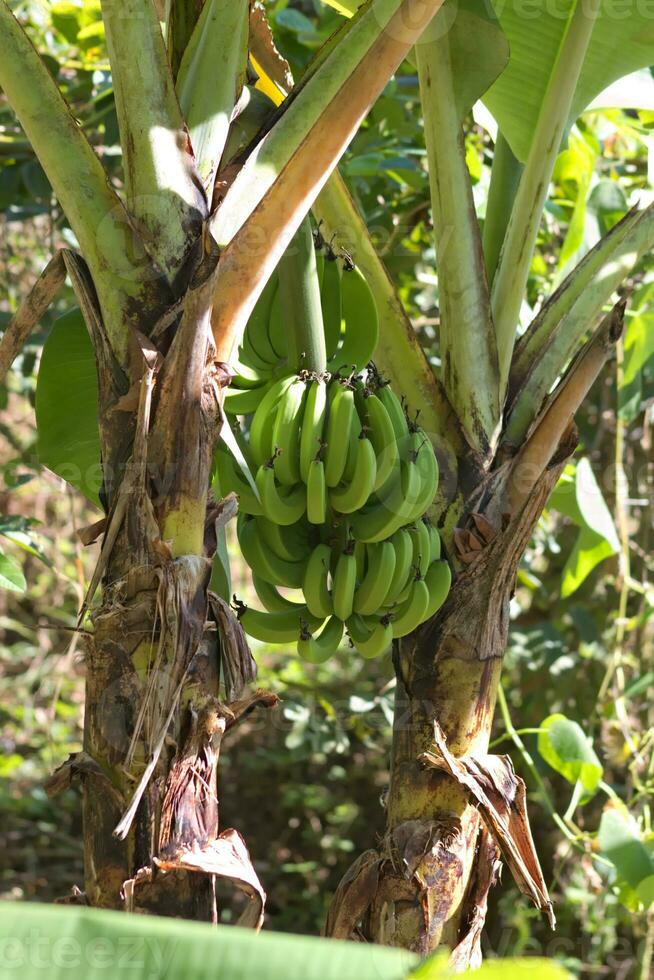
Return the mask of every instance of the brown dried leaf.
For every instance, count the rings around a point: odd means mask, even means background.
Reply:
[[[545,912],[552,928],[556,925],[551,903],[536,852],[528,821],[524,780],[516,775],[509,757],[493,755],[471,756],[456,759],[448,750],[444,735],[438,723],[434,721],[434,735],[437,752],[424,752],[419,759],[424,764],[447,772],[458,782],[468,790],[477,803],[484,822],[497,842],[520,890],[531,899],[537,907]]]
[[[362,853],[350,867],[341,880],[334,894],[329,909],[324,930],[327,937],[338,939],[349,939],[356,935],[357,926],[374,900],[377,890],[381,858],[377,850],[371,849]]]
[[[262,3],[257,0],[251,8],[249,29],[250,33],[249,46],[253,56],[268,76],[274,82],[287,94],[293,86],[293,78],[289,64],[276,47],[271,29]]]
[[[228,829],[220,834],[217,839],[201,847],[182,848],[173,855],[162,858],[154,858],[154,863],[163,871],[182,870],[207,874],[229,879],[250,898],[250,902],[238,921],[236,925],[252,928],[258,931],[262,926],[266,894],[256,873],[243,838],[235,829]]]
[[[80,541],[84,546],[88,546],[94,543],[105,531],[107,521],[105,517],[92,524],[79,529],[78,528],[77,535]]]
[[[477,513],[472,513],[471,517],[479,534],[484,542],[487,544],[491,543],[497,535],[497,531],[491,523],[483,514]]]
[[[123,797],[110,780],[100,765],[85,751],[70,754],[67,760],[57,767],[53,773],[44,783],[44,789],[49,797],[53,797],[70,788],[75,778],[95,778],[103,781],[106,793],[110,796],[118,807],[122,807],[124,803]]]
[[[502,865],[499,859],[499,851],[496,843],[486,827],[482,827],[480,831],[473,876],[468,892],[465,898],[461,917],[462,927],[466,930],[451,954],[449,963],[451,968],[458,972],[480,968],[482,963],[481,938],[487,913],[489,891],[498,880]]]
[[[208,592],[209,616],[216,622],[220,640],[220,658],[227,701],[231,703],[240,695],[246,685],[255,681],[257,673],[255,661],[250,651],[244,631],[229,604],[215,593]]]
[[[227,732],[246,716],[259,707],[270,709],[275,708],[280,702],[279,698],[276,694],[259,689],[239,700],[230,702],[229,707],[229,713],[226,720],[226,730]]]

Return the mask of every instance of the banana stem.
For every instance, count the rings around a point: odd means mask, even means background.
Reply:
[[[488,281],[492,286],[508,224],[512,206],[524,166],[517,160],[502,133],[498,132],[495,146],[490,185],[483,231],[483,247]]]
[[[282,306],[288,318],[289,332],[288,338],[289,366],[322,374],[326,369],[326,350],[318,273],[310,218],[306,216],[279,263],[278,270]]]

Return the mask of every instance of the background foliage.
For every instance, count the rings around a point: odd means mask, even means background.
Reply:
[[[654,586],[652,582],[654,367],[654,263],[648,258],[626,286],[629,302],[625,337],[578,418],[581,442],[575,466],[569,467],[533,537],[518,578],[496,741],[529,784],[532,826],[560,924],[554,937],[506,877],[494,898],[487,931],[487,952],[503,956],[542,953],[559,958],[577,976],[642,977],[654,943],[654,837],[650,820],[654,782]],[[74,305],[67,291],[14,365],[6,390],[0,390],[0,671],[3,693],[0,716],[0,898],[49,901],[82,880],[79,799],[74,790],[52,802],[42,788],[48,772],[80,747],[84,672],[82,645],[71,629],[94,557],[77,542],[75,531],[100,515],[38,464],[33,398],[40,351],[55,316]],[[276,714],[255,718],[227,743],[221,766],[222,823],[242,831],[269,894],[267,925],[275,930],[318,933],[330,894],[353,856],[382,830],[393,691],[391,661],[367,663],[344,652],[324,666],[313,667],[282,651],[257,648],[261,681],[284,699]],[[430,357],[437,363],[439,314],[416,74],[407,64],[386,89],[346,155],[342,168]],[[633,205],[652,201],[653,111],[618,110],[585,112],[558,159],[529,281],[530,306]],[[122,181],[117,129],[98,1],[13,3],[116,182]],[[8,319],[55,248],[75,241],[21,132],[0,100],[0,328]],[[313,0],[268,2],[280,46],[297,76],[339,17]],[[484,215],[493,149],[492,123],[477,111],[467,119],[467,157],[479,215]],[[235,589],[247,597],[245,571],[236,567]]]

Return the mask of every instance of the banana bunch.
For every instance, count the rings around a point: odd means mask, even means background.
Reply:
[[[323,662],[336,651],[346,630],[355,648],[367,659],[383,654],[393,639],[405,636],[435,613],[447,596],[451,578],[448,564],[441,559],[439,534],[424,517],[435,496],[438,482],[438,464],[429,439],[371,365],[364,375],[319,374],[302,371],[271,379],[248,418],[247,437],[242,440],[243,455],[252,475],[250,480],[224,448],[219,452],[218,467],[221,492],[236,491],[240,499],[237,531],[242,554],[253,572],[253,585],[264,609],[239,608],[242,627],[255,638],[272,643],[296,642],[299,654],[311,662]],[[298,592],[296,600],[280,592],[279,588]]]
[[[348,258],[341,260],[330,246],[319,236],[316,252],[327,357],[327,369],[330,373],[363,369],[371,359],[378,341],[379,323],[374,298],[364,275]],[[253,413],[277,380],[298,366],[289,363],[288,336],[278,279],[275,273],[266,285],[249,320],[233,366],[235,376],[226,394],[224,406],[227,414],[241,416]]]

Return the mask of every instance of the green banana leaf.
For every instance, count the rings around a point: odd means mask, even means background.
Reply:
[[[98,415],[98,387],[94,352],[81,311],[76,308],[59,318],[55,323],[44,345],[37,381],[36,398],[37,445],[40,462],[79,490],[94,504],[99,504],[99,492],[102,480]]]
[[[495,4],[500,24],[509,42],[510,56],[508,66],[482,99],[496,119],[515,156],[522,161],[526,160],[538,115],[564,33],[570,11],[578,0],[563,0],[556,4],[541,0],[530,0],[528,5],[521,0],[499,0]],[[571,108],[569,123],[573,122],[595,97],[617,79],[654,63],[654,21],[648,6],[635,0],[626,0],[618,5],[611,0],[602,0],[602,7],[597,20]]]
[[[134,915],[75,906],[52,906],[28,903],[0,903],[0,973],[3,979],[38,980],[103,980],[115,976],[138,980],[159,980],[164,977],[176,980],[374,980],[445,980],[454,976],[443,953],[421,963],[417,954],[376,945],[269,932],[256,934],[249,930],[230,926],[215,927],[183,920]],[[477,978],[510,977],[514,980],[566,980],[570,975],[560,964],[538,958],[489,961],[474,973]]]
[[[509,59],[509,45],[491,5],[484,0],[447,0],[418,42],[416,46],[430,42],[447,34],[449,44],[455,102],[458,116],[461,120],[504,69]],[[352,16],[364,0],[321,0],[324,4],[334,8],[347,17]],[[415,52],[406,59],[415,66]]]
[[[80,980],[114,977],[149,980],[166,977],[176,980],[342,980],[350,976],[362,980],[401,980],[418,962],[417,955],[374,945],[263,932],[258,935],[250,930],[228,926],[212,926],[175,919],[142,916],[77,907],[61,907],[32,904],[0,903],[0,934],[3,938],[0,972],[3,978],[25,980]]]

